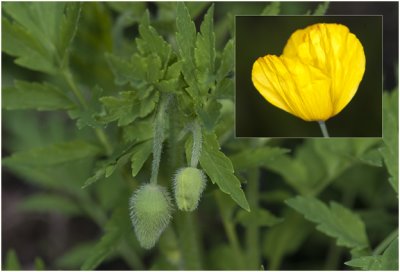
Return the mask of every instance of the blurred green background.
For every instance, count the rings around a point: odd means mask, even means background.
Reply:
[[[382,128],[382,16],[236,16],[236,137],[323,137],[317,123],[304,121],[275,107],[264,99],[254,87],[251,80],[252,65],[257,58],[269,54],[280,55],[289,37],[294,31],[316,23],[338,23],[346,25],[358,38],[363,45],[366,57],[366,71],[355,96],[343,111],[326,122],[331,137],[381,137]]]

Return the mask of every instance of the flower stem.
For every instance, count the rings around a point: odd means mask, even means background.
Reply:
[[[164,138],[164,132],[165,114],[168,104],[171,98],[163,96],[162,95],[155,121],[154,127],[153,150],[153,157],[151,173],[150,183],[157,184],[157,180],[162,149],[162,146]]]
[[[324,138],[328,138],[330,137],[325,123],[324,121],[318,121],[318,123],[322,132]]]
[[[202,141],[201,128],[198,122],[196,120],[193,124],[192,133],[193,131],[193,144],[192,151],[191,164],[190,162],[191,167],[197,167],[197,166],[201,152],[202,145]]]

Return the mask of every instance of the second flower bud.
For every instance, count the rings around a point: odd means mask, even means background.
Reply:
[[[196,209],[198,205],[202,193],[206,185],[206,178],[204,174],[201,170],[193,167],[186,167],[178,170],[175,176],[174,181],[174,194],[177,205],[180,210],[187,211],[192,211]]]

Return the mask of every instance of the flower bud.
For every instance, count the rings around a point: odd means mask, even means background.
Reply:
[[[149,249],[153,247],[162,233],[169,223],[171,218],[171,202],[167,191],[161,186],[154,184],[146,184],[137,190],[132,196],[130,200],[130,214],[132,223],[138,240],[141,246],[146,249]]]
[[[180,210],[187,211],[192,211],[196,209],[202,193],[204,189],[206,184],[206,180],[205,176],[202,171],[196,168],[192,167],[180,168],[175,176],[174,183],[174,188],[175,198],[177,205]]]

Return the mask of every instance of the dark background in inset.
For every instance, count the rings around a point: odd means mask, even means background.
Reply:
[[[319,22],[344,24],[356,35],[363,45],[366,57],[366,71],[356,94],[344,110],[336,116],[327,121],[328,129],[332,137],[381,137],[382,128],[382,16],[236,16],[236,137],[321,137],[321,133],[317,123],[304,121],[275,107],[264,99],[254,87],[251,80],[252,65],[257,58],[269,54],[280,55],[289,37],[294,31]]]

